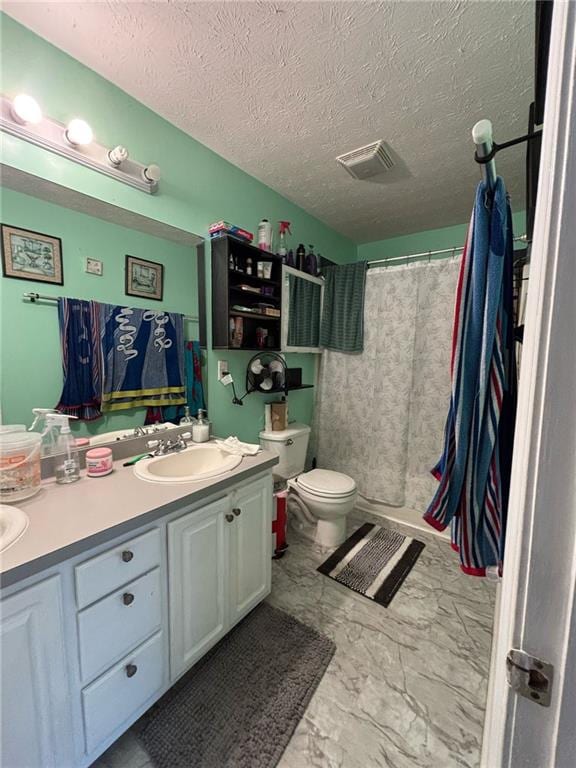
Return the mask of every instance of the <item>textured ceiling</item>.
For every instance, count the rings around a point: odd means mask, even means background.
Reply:
[[[4,2],[3,7],[11,16],[111,81],[186,132],[358,243],[462,222],[468,218],[479,170],[475,164],[469,130],[480,117],[492,118],[496,139],[502,141],[525,132],[533,79],[533,2],[483,2],[446,0],[442,2],[23,2]],[[355,181],[336,165],[335,156],[378,139],[386,140],[399,162],[394,170],[372,181]],[[523,208],[524,149],[515,147],[498,156],[498,171],[504,176],[516,210]]]

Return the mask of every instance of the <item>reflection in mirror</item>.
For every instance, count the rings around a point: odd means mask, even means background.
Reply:
[[[282,310],[283,324],[283,351],[295,351],[320,352],[320,330],[324,285],[323,279],[310,275],[289,267],[283,267],[283,306]]]
[[[192,415],[205,406],[206,379],[200,344],[198,253],[204,246],[201,237],[18,171],[2,172],[2,250],[3,272],[1,283],[2,424],[32,424],[33,408],[51,408],[80,417],[71,424],[73,435],[93,438],[95,444],[125,439],[179,422],[188,407]]]

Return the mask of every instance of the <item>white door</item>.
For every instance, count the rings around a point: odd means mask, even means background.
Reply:
[[[64,768],[72,765],[73,746],[70,725],[70,690],[66,662],[59,577],[55,576],[2,600],[0,631],[1,681],[1,735],[0,752],[2,765],[8,768]]]
[[[576,764],[576,109],[576,3],[556,0],[554,7],[537,212],[532,252],[507,537],[505,564],[497,611],[482,757],[483,768],[573,768]],[[542,706],[545,680],[534,672],[526,696],[516,693],[506,682],[506,659],[510,649],[518,649],[554,666],[549,706]],[[518,667],[511,667],[519,678],[526,677]]]
[[[272,481],[269,476],[243,487],[234,493],[232,499],[232,520],[227,524],[230,537],[231,566],[230,575],[230,625],[234,624],[244,616],[270,592],[271,584],[271,567]]]
[[[226,586],[228,577],[225,514],[229,512],[229,499],[226,497],[204,508],[187,514],[168,524],[169,576],[171,647],[171,680],[177,678],[223,636],[227,628]]]

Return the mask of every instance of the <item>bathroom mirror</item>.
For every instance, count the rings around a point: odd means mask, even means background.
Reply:
[[[321,353],[320,342],[320,324],[322,312],[324,289],[324,282],[323,278],[311,275],[290,267],[283,266],[282,316],[282,352],[302,352]]]
[[[203,288],[203,238],[191,232],[185,231],[7,166],[1,166],[3,275],[0,279],[2,380],[1,419],[2,424],[32,424],[32,408],[52,408],[59,402],[63,388],[62,348],[60,331],[58,296],[97,302],[96,312],[105,304],[149,311],[145,317],[160,318],[149,323],[151,333],[159,331],[164,312],[183,316],[182,367],[185,376],[200,367],[205,403],[207,387],[204,355],[200,348],[205,346],[205,327]],[[135,436],[152,419],[157,418],[159,424],[178,423],[184,408],[174,406],[152,413],[153,404],[133,406],[127,400],[116,410],[104,410],[97,419],[77,421],[72,424],[73,434],[101,444]]]

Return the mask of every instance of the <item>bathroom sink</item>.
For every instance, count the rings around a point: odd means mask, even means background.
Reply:
[[[27,529],[29,522],[28,515],[20,509],[16,507],[8,505],[0,504],[0,553],[6,549],[18,539]]]
[[[197,445],[178,452],[139,461],[134,467],[135,476],[151,482],[164,483],[180,483],[203,480],[221,475],[234,469],[242,462],[242,456],[228,453],[215,445]]]

